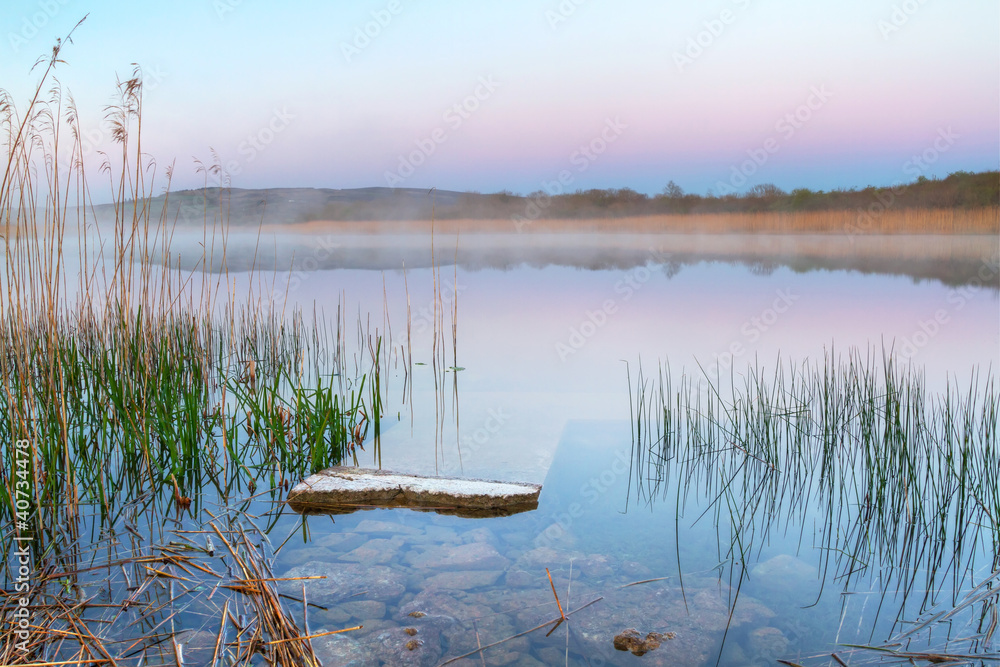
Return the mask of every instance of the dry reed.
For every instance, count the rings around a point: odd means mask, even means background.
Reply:
[[[917,234],[1000,234],[1000,207],[986,207],[969,209],[891,209],[872,215],[856,210],[832,210],[828,211],[650,215],[645,216],[572,219],[540,218],[521,228],[525,233],[583,233],[756,234],[822,234],[856,236],[887,234],[892,235]],[[406,234],[429,234],[432,222],[426,220],[374,221],[342,221],[314,220],[308,222],[266,226],[262,229],[267,232],[313,233],[332,230],[345,234],[387,233]],[[517,229],[510,219],[446,219],[434,221],[436,234],[517,233]]]
[[[359,446],[373,424],[377,442],[381,404],[380,374],[353,376],[354,388],[344,389],[343,321],[338,317],[333,345],[323,322],[307,325],[300,312],[278,313],[260,307],[251,286],[246,296],[236,294],[227,271],[225,209],[204,212],[203,254],[194,269],[181,270],[170,250],[175,225],[148,205],[156,182],[156,163],[144,152],[141,139],[143,84],[139,69],[117,86],[118,101],[105,110],[117,152],[105,154],[102,169],[111,185],[113,221],[94,221],[77,110],[57,83],[45,90],[69,36],[55,46],[24,113],[0,90],[0,132],[7,152],[0,191],[0,228],[5,229],[0,274],[0,533],[30,544],[30,590],[0,598],[0,664],[184,663],[175,634],[176,620],[196,599],[222,621],[214,657],[228,664],[251,664],[261,653],[274,664],[316,664],[307,640],[278,600],[264,547],[251,541],[238,522],[231,521],[226,533],[212,526],[242,577],[224,586],[246,599],[195,595],[200,575],[221,576],[168,540],[166,509],[198,512],[203,488],[213,488],[223,502],[266,479],[273,499],[288,485],[288,476],[339,462],[348,445]],[[26,651],[14,631],[22,594],[31,599],[32,631]],[[0,546],[6,583],[18,578],[11,540]],[[372,364],[384,364],[378,331],[366,332]],[[198,167],[207,175],[220,172],[216,164]],[[28,442],[24,457],[10,444]],[[86,586],[102,586],[97,596],[84,592]],[[168,193],[173,168],[165,170]],[[112,638],[112,630],[132,639]]]

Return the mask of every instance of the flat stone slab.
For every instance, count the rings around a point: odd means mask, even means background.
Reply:
[[[407,508],[468,516],[503,516],[536,509],[542,485],[473,479],[412,475],[382,470],[340,466],[324,470],[309,477],[298,484],[289,492],[288,499],[291,508],[303,513],[346,513],[358,510],[383,507]]]

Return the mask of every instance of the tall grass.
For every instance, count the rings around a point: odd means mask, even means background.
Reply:
[[[264,481],[274,487],[287,485],[289,479],[339,462],[365,443],[371,426],[377,439],[381,412],[381,336],[369,331],[369,362],[348,370],[341,315],[332,329],[317,317],[307,321],[300,312],[273,313],[252,290],[238,295],[225,265],[226,228],[220,212],[206,213],[203,255],[195,270],[182,271],[171,250],[172,224],[163,211],[155,218],[150,200],[157,185],[157,165],[143,150],[141,133],[143,89],[140,70],[117,85],[118,99],[105,113],[118,153],[106,157],[101,168],[112,196],[114,220],[94,220],[77,111],[72,100],[50,77],[61,59],[62,41],[49,57],[32,100],[21,113],[8,94],[0,90],[0,127],[5,135],[5,165],[0,196],[0,219],[7,230],[0,276],[0,434],[3,467],[0,489],[0,525],[7,525],[15,513],[15,440],[28,440],[33,535],[57,539],[52,527],[77,516],[80,502],[94,502],[109,514],[123,497],[168,488],[177,479],[176,498],[185,498],[211,482],[223,493]],[[169,197],[171,166],[163,188]],[[199,166],[207,175],[218,166]]]
[[[943,392],[928,392],[921,370],[897,364],[890,351],[861,353],[855,350],[840,358],[831,352],[819,364],[777,364],[771,374],[751,365],[741,377],[695,379],[685,375],[675,384],[668,367],[649,378],[640,371],[633,397],[633,483],[638,497],[649,504],[668,498],[676,502],[679,526],[685,519],[686,503],[694,503],[702,514],[694,520],[713,520],[720,530],[719,555],[742,582],[749,565],[773,539],[798,531],[799,548],[815,548],[820,554],[822,579],[850,593],[865,577],[877,580],[883,601],[899,601],[896,623],[943,603],[957,604],[961,594],[1000,570],[1000,452],[1000,396],[992,370],[975,370],[962,385],[950,380]]]
[[[30,599],[36,624],[27,653],[15,647],[17,599],[5,595],[0,603],[0,659],[6,664],[71,661],[141,664],[164,661],[164,636],[155,631],[175,628],[179,598],[208,588],[190,579],[191,567],[218,578],[209,561],[198,566],[184,550],[212,553],[213,547],[177,546],[176,540],[192,541],[166,518],[168,509],[200,519],[205,497],[224,506],[229,538],[211,525],[244,575],[228,588],[245,596],[223,603],[216,653],[229,664],[252,664],[260,652],[281,663],[317,664],[269,581],[267,535],[252,544],[242,529],[247,493],[263,493],[277,503],[295,478],[345,460],[371,442],[378,457],[383,392],[381,364],[387,363],[380,332],[358,321],[360,351],[348,358],[342,307],[334,321],[271,309],[251,278],[246,293],[237,293],[227,267],[225,207],[205,212],[201,258],[184,270],[171,245],[175,223],[150,204],[157,185],[157,166],[141,146],[143,88],[140,70],[117,85],[117,101],[105,110],[117,150],[100,167],[111,194],[112,219],[95,219],[76,105],[52,78],[68,36],[43,62],[38,88],[23,111],[0,89],[0,123],[6,157],[0,191],[0,228],[4,229],[0,292],[0,534],[30,541],[32,557]],[[73,597],[96,580],[122,607],[97,620]],[[18,577],[9,557],[22,542],[5,539],[1,548],[7,583]],[[255,630],[223,641],[249,615]],[[107,641],[124,627],[135,643]],[[181,649],[172,638],[175,662],[182,664]],[[220,167],[198,164],[206,178]],[[169,200],[172,166],[162,188]],[[191,583],[175,596],[174,583],[182,580]],[[28,442],[26,461],[14,444]],[[125,612],[135,602],[138,613]]]

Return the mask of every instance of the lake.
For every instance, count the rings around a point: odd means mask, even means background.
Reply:
[[[54,541],[56,567],[44,584],[78,600],[96,633],[125,660],[289,662],[278,650],[311,648],[324,664],[663,665],[831,664],[831,653],[853,665],[957,653],[974,665],[996,655],[998,466],[995,370],[1000,360],[1000,284],[996,238],[988,236],[885,236],[506,233],[470,234],[339,234],[323,229],[254,233],[237,229],[227,237],[227,260],[198,265],[204,234],[179,230],[172,244],[195,309],[203,285],[275,310],[277,317],[246,341],[215,341],[225,376],[204,369],[206,389],[154,422],[180,441],[203,442],[186,459],[158,434],[160,482],[147,489],[143,463],[126,463],[113,451],[105,470],[81,468],[83,510]],[[320,378],[341,397],[372,396],[348,413],[358,464],[410,473],[542,483],[538,509],[510,516],[477,519],[399,509],[299,516],[282,501],[309,463],[274,445],[295,415],[270,400],[333,395],[296,385]],[[119,407],[97,420],[111,442],[129,411]],[[304,367],[304,374],[276,379],[272,394],[268,371]],[[76,655],[68,646],[46,649],[52,660]],[[248,413],[220,417],[239,403]]]
[[[895,552],[895,570],[873,552],[852,568],[829,555],[848,550],[853,499],[823,500],[819,484],[807,502],[787,496],[785,509],[743,525],[745,545],[734,553],[733,515],[752,513],[760,493],[734,493],[721,515],[708,487],[668,473],[651,493],[635,460],[637,376],[640,368],[654,375],[663,363],[674,378],[720,376],[727,387],[757,365],[770,374],[778,363],[823,361],[825,355],[873,352],[881,368],[883,350],[922,376],[930,393],[967,386],[974,367],[985,373],[1000,361],[1000,322],[994,269],[985,254],[982,273],[956,285],[899,271],[898,264],[877,272],[805,266],[801,257],[678,259],[669,239],[567,238],[563,247],[590,247],[578,256],[547,257],[534,239],[527,249],[510,236],[499,243],[469,242],[497,254],[486,260],[470,251],[455,268],[455,238],[437,240],[445,359],[443,376],[434,379],[434,274],[431,269],[389,267],[395,260],[348,246],[324,262],[369,268],[319,268],[294,274],[287,298],[310,309],[313,302],[352,313],[383,302],[395,342],[405,337],[406,302],[410,303],[413,359],[410,397],[390,388],[381,435],[381,465],[406,472],[540,482],[544,485],[538,510],[502,519],[466,519],[402,510],[361,512],[332,519],[309,518],[309,541],[283,550],[277,562],[292,577],[327,574],[338,584],[313,583],[311,599],[330,608],[309,613],[314,633],[362,623],[361,630],[318,640],[329,654],[361,664],[434,664],[515,635],[560,615],[544,569],[548,568],[567,611],[601,597],[548,637],[549,627],[484,651],[488,664],[648,664],[773,664],[776,658],[823,665],[847,644],[879,646],[976,588],[996,571],[995,531],[987,527],[966,541],[954,565],[955,534],[937,544],[939,577],[928,577],[919,549],[935,548],[933,536]],[[906,640],[911,650],[936,649],[970,634],[975,621],[958,614],[929,638],[917,632]],[[614,649],[611,638],[627,628],[676,635],[642,658]],[[408,627],[422,645],[403,651]],[[419,268],[423,255],[415,251],[407,263]],[[389,241],[358,240],[363,249]],[[367,452],[358,456],[362,465],[375,463]],[[718,239],[718,247],[739,246],[730,239]],[[451,326],[458,300],[454,349]]]

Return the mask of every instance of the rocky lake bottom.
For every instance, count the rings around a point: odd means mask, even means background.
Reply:
[[[309,631],[315,634],[361,624],[361,629],[312,641],[317,654],[328,665],[433,665],[505,639],[482,653],[487,665],[545,665],[565,662],[567,653],[572,664],[631,664],[638,658],[614,648],[614,636],[628,629],[673,634],[673,638],[642,657],[642,665],[714,664],[723,634],[730,629],[723,655],[726,664],[747,664],[757,660],[773,661],[813,629],[803,627],[794,608],[774,607],[744,594],[731,617],[732,590],[714,571],[686,576],[683,583],[644,563],[646,554],[623,555],[594,553],[575,547],[576,538],[566,533],[551,546],[536,546],[536,535],[522,531],[476,527],[472,521],[436,516],[417,522],[405,516],[406,509],[375,512],[376,518],[362,518],[350,529],[330,533],[278,560],[288,567],[281,577],[326,577],[304,582],[309,602],[326,608],[309,610]],[[795,557],[778,555],[756,566],[759,575],[778,580],[790,598],[798,588],[815,583],[816,569]],[[571,614],[566,626],[545,637],[550,627],[508,640],[520,633],[561,616],[545,570],[550,571],[564,611]],[[288,595],[300,596],[303,582],[289,580],[280,589]],[[481,664],[478,654],[451,664]]]

